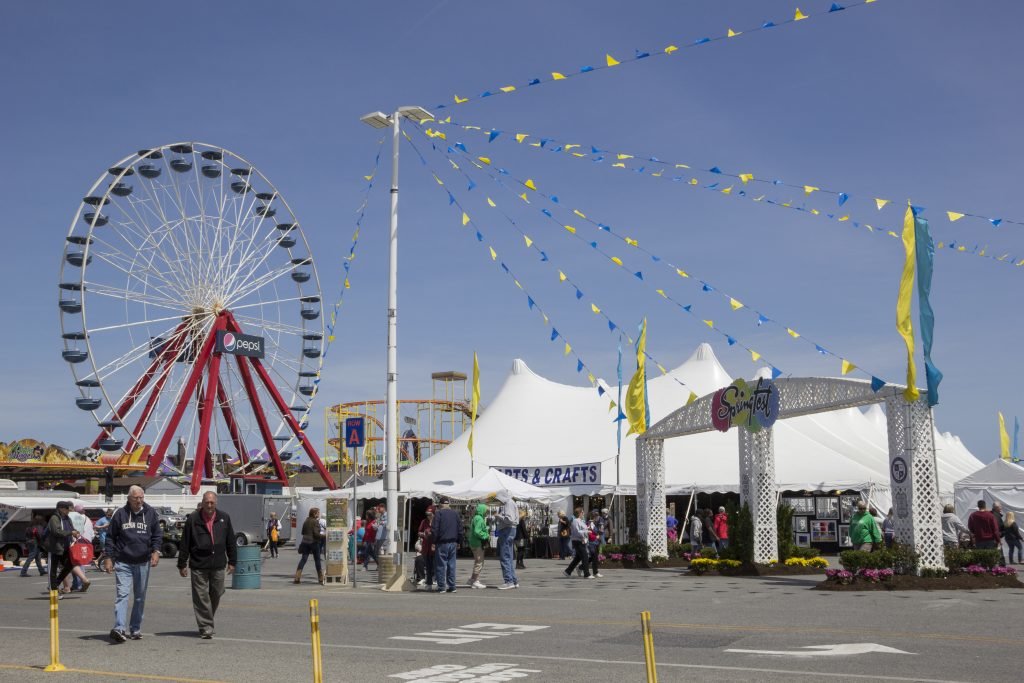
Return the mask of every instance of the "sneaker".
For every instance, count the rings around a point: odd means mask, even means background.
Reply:
[[[567,570],[566,570],[562,572],[565,577],[567,578],[571,578],[572,576],[572,574]]]
[[[444,589],[440,589],[439,587],[439,589],[435,591],[438,594],[442,594],[446,592]]]
[[[212,631],[200,631],[200,635],[199,633],[201,639],[212,639],[213,635]]]
[[[426,585],[426,580],[424,579],[420,579],[417,583],[416,585],[421,586]]]
[[[597,578],[603,578],[603,575],[599,573],[597,573],[593,575]]]
[[[122,631],[116,629],[112,629],[109,634],[110,639],[115,643],[122,643],[126,642],[127,638],[126,634]]]
[[[131,640],[140,640],[144,637],[143,636],[140,632],[134,632],[127,636]]]
[[[513,583],[506,583],[498,587],[498,590],[504,590],[513,589],[517,586]]]
[[[514,588],[518,589],[520,586],[520,585],[517,581],[514,585]]]
[[[476,581],[471,584],[470,585],[471,588],[476,589],[486,589],[487,587],[484,583],[483,585],[480,581]]]
[[[80,589],[80,592],[83,593],[87,592],[91,585],[91,581],[85,581]]]
[[[583,577],[586,579],[596,579],[596,576],[592,575],[587,575]]]
[[[452,593],[453,594],[457,592],[456,588],[452,587],[453,588],[449,588],[445,591],[448,593]]]

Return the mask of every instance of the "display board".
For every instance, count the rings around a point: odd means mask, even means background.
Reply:
[[[348,583],[348,503],[348,499],[342,498],[327,498],[326,503],[327,525],[327,554],[326,577],[332,579],[331,583]]]

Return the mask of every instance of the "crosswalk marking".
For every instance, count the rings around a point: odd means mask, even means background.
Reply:
[[[541,625],[522,625],[484,622],[465,625],[459,627],[420,632],[407,636],[393,636],[388,639],[429,642],[447,645],[456,645],[465,644],[545,629],[550,627]]]

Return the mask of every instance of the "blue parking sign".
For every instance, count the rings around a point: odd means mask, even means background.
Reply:
[[[365,418],[361,417],[351,417],[345,419],[345,447],[358,448],[365,446]]]

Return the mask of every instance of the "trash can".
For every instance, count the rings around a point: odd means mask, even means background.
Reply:
[[[257,545],[237,546],[237,562],[231,585],[231,589],[259,589],[261,585],[261,547]]]

